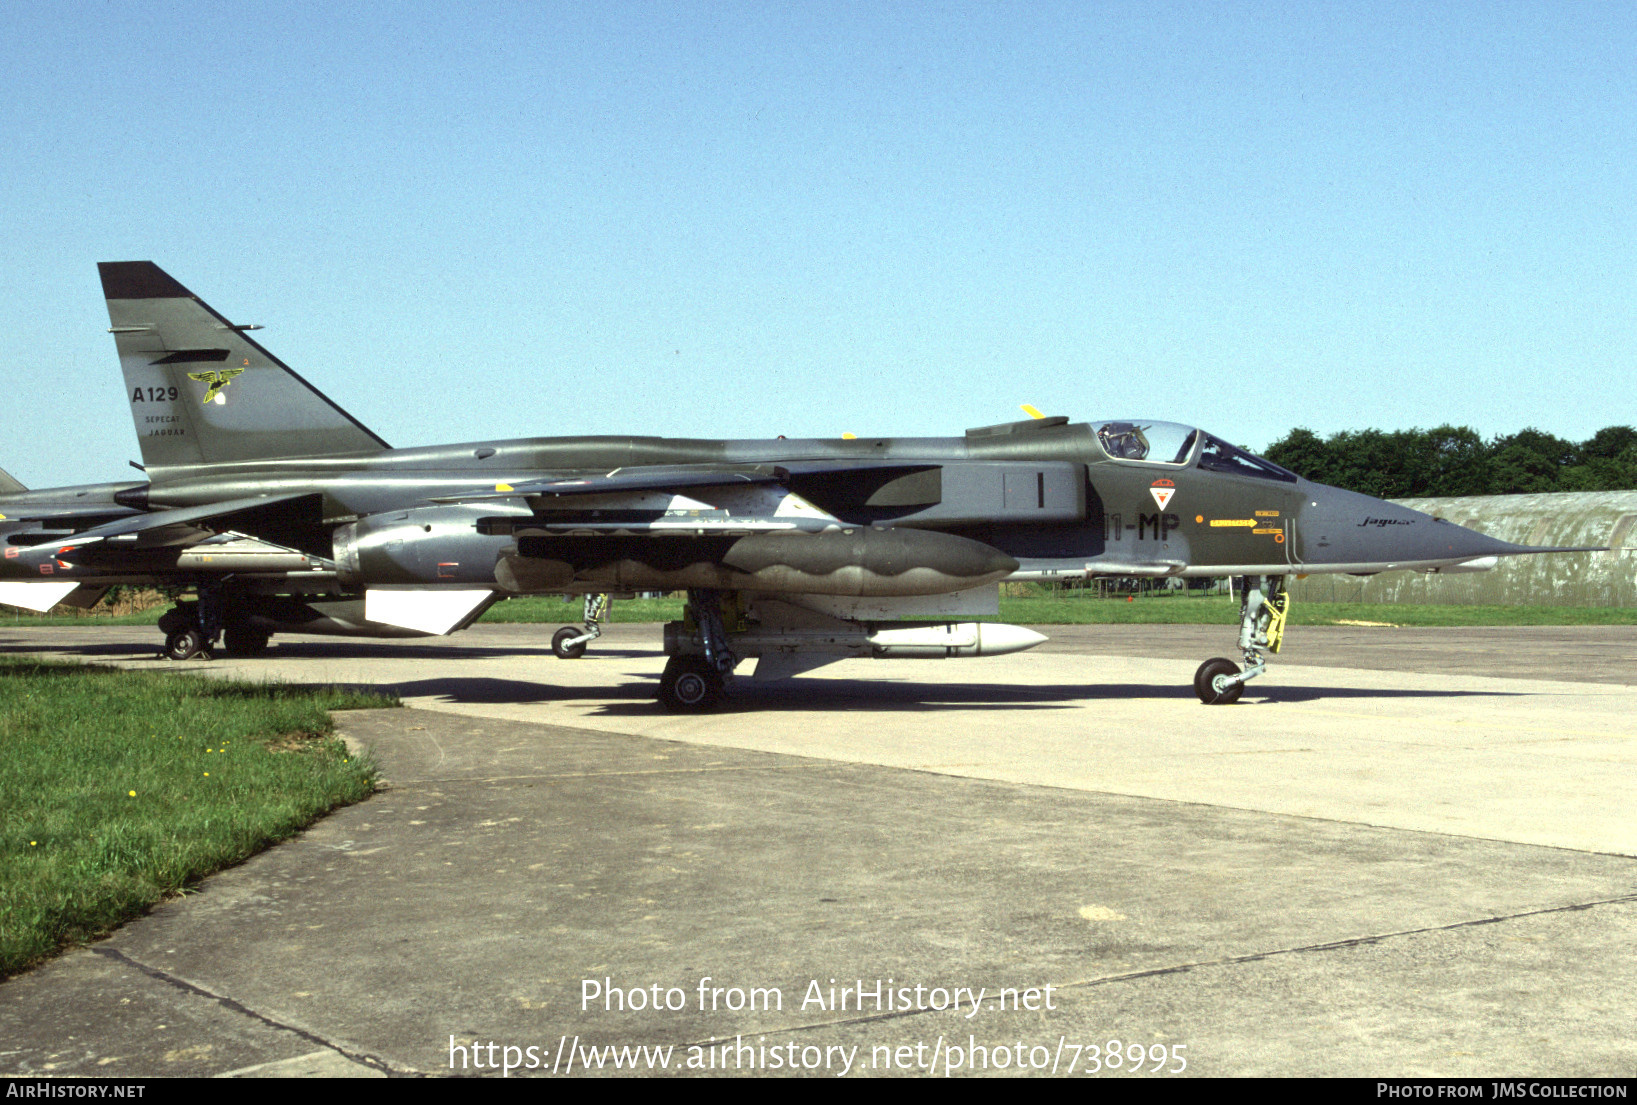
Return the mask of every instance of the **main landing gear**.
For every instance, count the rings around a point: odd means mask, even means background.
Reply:
[[[201,586],[197,602],[180,602],[159,619],[158,626],[166,635],[161,655],[171,660],[212,659],[220,637],[225,655],[235,657],[250,657],[266,652],[272,632],[252,626],[244,612],[237,609],[215,586]]]
[[[1262,674],[1267,670],[1266,654],[1277,654],[1280,648],[1290,603],[1284,576],[1249,576],[1240,578],[1241,604],[1241,625],[1238,643],[1246,666],[1243,671],[1232,660],[1220,657],[1207,660],[1196,670],[1194,688],[1202,703],[1224,705],[1234,703],[1239,699],[1245,682]]]
[[[716,708],[726,696],[732,673],[738,659],[730,649],[722,592],[713,590],[693,589],[688,591],[688,602],[684,612],[684,624],[695,632],[700,654],[672,655],[668,660],[660,680],[659,701],[668,710],[679,712],[703,712]],[[733,603],[733,615],[737,621],[737,604]]]
[[[566,626],[554,633],[551,644],[554,654],[560,659],[576,659],[582,657],[589,643],[602,635],[601,620],[606,617],[611,604],[610,595],[603,593],[585,594],[583,615],[584,629]]]

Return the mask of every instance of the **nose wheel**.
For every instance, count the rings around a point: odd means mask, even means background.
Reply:
[[[556,631],[552,638],[551,645],[554,654],[561,659],[577,659],[585,654],[588,635],[579,628],[566,626]]]
[[[1230,659],[1220,657],[1207,660],[1197,669],[1194,679],[1194,689],[1201,702],[1208,705],[1227,705],[1236,702],[1241,696],[1245,682],[1267,672],[1267,654],[1276,654],[1280,649],[1290,604],[1284,576],[1252,577],[1241,578],[1241,624],[1239,642],[1245,665],[1243,670]]]
[[[609,596],[603,592],[585,595],[583,616],[584,630],[569,625],[559,629],[552,637],[551,646],[554,653],[559,659],[577,659],[584,655],[587,645],[602,635],[601,621],[606,616],[611,604]]]
[[[1240,675],[1240,667],[1231,660],[1219,657],[1205,661],[1196,672],[1194,679],[1194,687],[1196,694],[1204,704],[1226,705],[1237,701],[1242,693],[1244,685]]]

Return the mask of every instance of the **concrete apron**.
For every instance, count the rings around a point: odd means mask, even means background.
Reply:
[[[489,1072],[508,1056],[561,1072],[564,1050],[595,1063],[603,1045],[672,1046],[671,1067],[727,1068],[838,1074],[920,1071],[1084,1070],[1116,1038],[1191,1074],[1591,1074],[1629,1072],[1637,1055],[1627,1030],[1637,917],[1631,839],[1617,812],[1629,808],[1630,687],[1280,666],[1232,709],[1200,707],[1186,687],[1196,661],[1041,655],[955,662],[852,663],[782,686],[747,688],[741,706],[706,718],[662,715],[650,700],[661,659],[611,641],[596,657],[568,664],[500,633],[468,649],[424,646],[349,659],[322,651],[199,667],[297,681],[393,684],[421,709],[339,715],[344,733],[375,750],[390,788],[117,932],[0,988],[0,1071],[89,1075],[440,1072]],[[965,991],[962,1009],[892,1008],[857,991],[910,990],[910,1001]],[[632,1009],[634,991],[654,987],[684,1009]],[[778,1008],[742,1008],[754,988]]]
[[[310,683],[345,683],[396,691],[408,705],[481,717],[556,724],[688,742],[1101,792],[1133,795],[1637,856],[1637,686],[1443,673],[1439,651],[1413,656],[1421,671],[1314,668],[1278,660],[1234,707],[1204,707],[1192,695],[1191,680],[1206,645],[1191,638],[1172,660],[1089,653],[1126,632],[1109,626],[1097,646],[971,660],[847,660],[796,679],[760,685],[741,677],[727,709],[704,715],[668,715],[653,701],[661,666],[654,626],[616,626],[579,661],[557,661],[545,646],[550,634],[531,626],[496,626],[445,639],[390,646],[321,642],[280,647],[262,658],[176,665],[138,656],[137,666]],[[1405,630],[1375,638],[1402,656]],[[1347,637],[1362,655],[1374,642],[1352,631]],[[1511,662],[1527,663],[1529,630]],[[1432,639],[1452,652],[1460,643],[1434,631]],[[1144,651],[1165,649],[1150,626]],[[1601,650],[1634,651],[1620,636]],[[1199,638],[1198,627],[1176,627],[1177,637]]]

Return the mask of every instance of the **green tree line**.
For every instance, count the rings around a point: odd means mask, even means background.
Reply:
[[[1625,425],[1604,428],[1582,443],[1574,443],[1533,428],[1486,441],[1470,428],[1444,425],[1434,429],[1344,431],[1325,438],[1300,427],[1269,447],[1263,456],[1314,481],[1385,498],[1637,489],[1637,429]]]

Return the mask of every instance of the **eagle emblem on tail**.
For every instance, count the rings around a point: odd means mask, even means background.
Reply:
[[[208,404],[214,400],[218,404],[226,402],[220,392],[237,376],[244,372],[245,368],[230,368],[228,369],[188,373],[188,378],[209,384],[209,387],[201,403]]]

